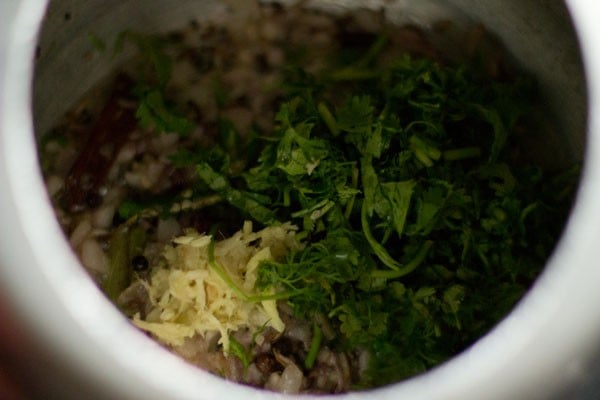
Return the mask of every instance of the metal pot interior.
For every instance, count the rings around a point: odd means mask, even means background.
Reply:
[[[528,151],[547,155],[551,163],[562,164],[582,159],[586,140],[585,133],[587,102],[584,76],[575,33],[566,7],[560,2],[543,1],[495,0],[474,3],[466,0],[391,0],[318,0],[308,2],[311,6],[337,12],[363,7],[378,9],[384,7],[387,18],[399,24],[412,24],[428,29],[441,21],[451,20],[462,30],[480,23],[496,35],[519,66],[537,77],[546,108],[548,135],[537,139],[536,146]],[[94,49],[93,38],[98,38],[109,45],[114,42],[118,33],[126,29],[143,33],[170,32],[189,23],[191,18],[201,21],[208,20],[223,7],[231,6],[236,0],[182,0],[177,2],[158,0],[144,3],[143,8],[138,1],[96,0],[77,2],[66,0],[53,0],[49,4],[39,37],[36,55],[33,91],[33,118],[37,135],[48,131],[71,106],[131,55],[126,51],[109,58]],[[476,376],[466,377],[464,373],[458,373],[456,382],[451,376],[461,367],[449,365],[430,378],[404,385],[406,393],[416,394],[412,398],[445,398],[443,390],[454,390],[456,394],[470,394],[463,398],[475,398],[485,392],[485,382],[489,382],[495,358],[503,351],[497,346],[511,335],[506,329],[502,332],[503,338],[491,337],[483,351],[470,351],[467,357],[478,359],[487,367],[481,371],[486,377],[479,383]],[[142,381],[153,377],[156,398],[178,384],[171,379],[149,371],[153,367],[140,368],[134,360],[118,367]],[[520,381],[510,393],[523,395],[533,389],[527,384]],[[209,379],[207,384],[219,386],[211,394],[227,393],[226,384]],[[378,392],[384,398],[393,398],[396,389],[392,387]],[[184,383],[176,393],[185,397],[191,393]],[[469,367],[464,371],[475,371],[479,361],[465,361]],[[442,383],[443,391],[429,386],[438,380]],[[440,37],[440,41],[452,41],[453,37]],[[495,393],[490,398],[506,398]],[[109,341],[104,340],[100,346],[106,346]],[[130,387],[129,395],[137,392]],[[500,362],[500,367],[506,369],[506,365]],[[137,357],[132,352],[127,357]]]

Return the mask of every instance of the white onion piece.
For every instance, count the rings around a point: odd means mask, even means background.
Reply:
[[[303,377],[303,373],[296,365],[292,363],[287,366],[282,373],[277,385],[277,391],[284,393],[298,393],[302,387]]]
[[[285,335],[296,340],[302,342],[305,349],[309,349],[312,339],[312,330],[310,326],[306,323],[299,321],[295,321],[288,325],[288,330]]]
[[[255,363],[253,363],[249,365],[249,366],[246,373],[246,379],[247,383],[253,385],[257,386],[262,385],[263,381],[263,376],[262,372],[258,369]]]
[[[92,216],[92,219],[94,227],[100,229],[109,229],[112,225],[113,219],[116,209],[114,205],[107,205],[101,207],[95,211]]]
[[[53,197],[63,188],[64,184],[64,180],[60,177],[57,175],[52,175],[47,178],[46,183],[47,188],[49,196]]]
[[[83,241],[92,231],[92,226],[89,218],[83,218],[77,227],[73,231],[70,237],[70,241],[73,248],[77,248]]]
[[[88,270],[96,272],[103,274],[107,272],[108,268],[108,259],[100,245],[96,240],[91,239],[87,239],[82,243],[81,248],[80,254],[82,263]]]
[[[136,148],[134,143],[130,142],[128,142],[120,149],[118,153],[116,158],[115,163],[120,165],[123,164],[127,163],[131,161],[135,158],[136,154]]]
[[[173,218],[170,218],[165,220],[159,220],[157,228],[157,240],[160,242],[167,242],[176,236],[180,234],[181,228],[177,220]]]

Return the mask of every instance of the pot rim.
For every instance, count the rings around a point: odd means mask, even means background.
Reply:
[[[64,237],[52,210],[38,166],[31,111],[31,92],[37,36],[47,4],[46,0],[5,0],[0,6],[0,15],[12,16],[11,23],[0,29],[0,187],[0,207],[7,229],[0,230],[0,286],[29,334],[43,347],[50,348],[55,361],[67,366],[78,379],[119,398],[191,398],[200,395],[204,398],[232,397],[277,398],[281,395],[230,383],[184,363],[131,326],[95,286],[80,265]],[[600,237],[600,214],[597,199],[600,195],[600,85],[600,30],[597,26],[600,6],[593,0],[570,0],[565,3],[571,13],[578,36],[587,79],[588,99],[588,127],[585,160],[578,194],[565,231],[547,265],[532,289],[510,314],[493,330],[464,352],[429,372],[404,382],[369,391],[379,399],[405,398],[418,399],[482,399],[545,398],[552,394],[594,378],[586,367],[597,357],[600,334],[600,310],[597,306],[598,292],[596,282],[600,282],[600,269],[596,268],[596,239]],[[336,397],[342,398],[365,398],[356,392]]]

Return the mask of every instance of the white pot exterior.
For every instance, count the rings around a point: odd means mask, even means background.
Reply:
[[[183,363],[135,330],[102,295],[80,267],[54,217],[37,164],[32,113],[32,83],[38,30],[46,9],[44,0],[1,0],[0,7],[0,324],[1,356],[13,363],[15,375],[25,377],[31,397],[56,398],[180,399],[279,398],[283,396],[232,384]],[[412,380],[367,393],[354,393],[336,397],[358,399],[466,400],[565,399],[600,399],[600,304],[598,248],[600,239],[600,131],[600,4],[595,0],[567,0],[577,33],[586,75],[585,89],[580,77],[576,46],[563,9],[557,1],[523,0],[474,2],[457,0],[448,2],[465,9],[470,16],[483,22],[505,40],[511,52],[540,77],[551,100],[550,108],[565,115],[559,119],[562,129],[573,134],[565,139],[565,151],[577,155],[583,147],[583,114],[588,113],[583,174],[577,200],[566,230],[549,263],[532,290],[514,311],[493,331],[468,350],[442,366]],[[46,126],[104,72],[102,65],[82,65],[63,62],[65,54],[76,54],[83,42],[59,30],[44,30],[52,37],[42,36],[42,55],[47,44],[58,50],[39,63],[46,63],[37,79],[46,90],[35,100],[39,125]],[[72,23],[78,21],[75,5],[97,17],[93,22],[100,31],[111,28],[111,24],[146,23],[154,17],[149,11],[130,16],[131,1],[90,1],[78,3],[64,0],[52,9],[58,14],[72,8]],[[215,1],[179,1],[180,12],[171,1],[155,0],[152,7],[182,18],[193,8],[200,11]],[[53,74],[60,70],[81,75],[77,84],[65,84]],[[87,25],[80,25],[79,32],[87,32]],[[402,0],[408,7],[416,1]]]

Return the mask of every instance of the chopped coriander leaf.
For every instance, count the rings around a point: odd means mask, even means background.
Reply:
[[[422,372],[457,353],[493,326],[522,295],[554,243],[550,236],[534,239],[537,232],[547,230],[554,211],[540,207],[541,180],[527,179],[526,167],[511,165],[507,147],[513,131],[528,109],[523,102],[507,103],[506,95],[529,100],[531,84],[488,82],[464,66],[443,66],[432,61],[402,57],[386,66],[377,65],[356,76],[347,69],[321,79],[304,72],[288,83],[290,96],[279,107],[273,136],[263,139],[264,149],[256,160],[247,160],[248,167],[235,190],[229,180],[237,177],[214,173],[219,165],[199,164],[199,177],[234,206],[244,210],[258,222],[291,221],[303,227],[304,248],[294,252],[285,260],[261,262],[256,287],[262,291],[271,289],[282,294],[298,318],[311,318],[316,314],[327,315],[337,333],[335,345],[346,349],[366,347],[373,358],[361,384],[368,386],[384,384]],[[535,242],[546,251],[533,253],[528,246]],[[340,85],[352,75],[353,85]]]
[[[139,104],[135,114],[143,128],[153,128],[159,132],[172,133],[178,133],[179,135],[186,136],[191,132],[194,127],[193,123],[185,117],[180,115],[170,103],[164,98],[164,94],[158,89],[141,86],[136,89],[135,93],[139,99]]]
[[[265,196],[238,190],[232,188],[227,178],[214,171],[208,164],[202,163],[197,166],[197,172],[199,177],[214,191],[221,196],[228,202],[261,223],[268,224],[276,221],[276,217],[273,211],[267,207],[269,199]]]

